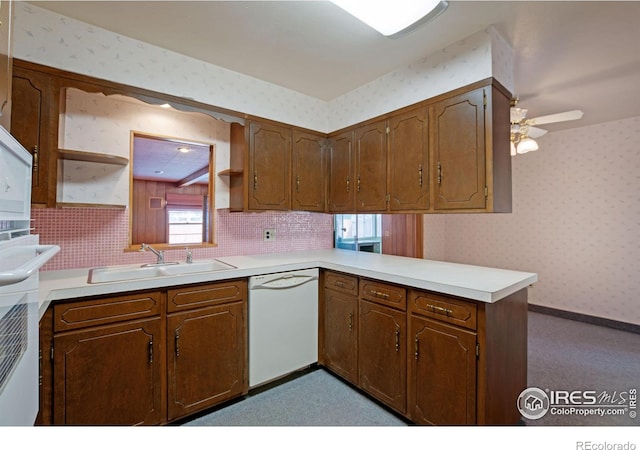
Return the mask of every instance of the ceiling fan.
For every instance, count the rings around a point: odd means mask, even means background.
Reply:
[[[546,130],[539,128],[535,125],[541,125],[580,119],[583,115],[582,110],[575,110],[527,119],[526,116],[529,110],[517,107],[518,97],[511,100],[510,116],[511,130],[510,134],[511,146],[511,155],[522,154],[539,149],[537,142],[533,139],[539,138],[548,132]]]

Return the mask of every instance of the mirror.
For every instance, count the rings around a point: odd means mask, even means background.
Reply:
[[[128,176],[112,185],[110,195],[119,190],[118,195],[129,208],[129,250],[138,250],[143,242],[160,249],[175,247],[197,247],[214,245],[214,225],[213,220],[215,185],[222,183],[213,175],[216,170],[228,168],[230,132],[230,121],[218,119],[207,111],[187,107],[183,110],[175,109],[156,100],[151,103],[118,94],[88,93],[72,87],[64,91],[65,99],[64,111],[61,115],[61,148],[129,158]],[[219,207],[226,207],[224,196]],[[218,189],[223,193],[225,187],[223,183]],[[182,154],[178,148],[190,149]],[[216,165],[216,157],[220,158]]]
[[[182,138],[151,135],[132,131],[132,166],[131,199],[130,203],[131,213],[131,246],[138,247],[143,243],[194,246],[212,242],[212,214],[209,200],[213,194],[212,185],[209,181],[211,168],[215,165],[215,145],[192,141]]]

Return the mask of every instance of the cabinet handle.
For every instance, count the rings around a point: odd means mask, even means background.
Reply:
[[[422,187],[423,185],[423,168],[421,163],[419,166],[418,173],[419,171],[419,186]]]
[[[151,363],[153,363],[153,339],[149,340],[148,348],[149,352],[149,358],[148,362]]]
[[[340,280],[336,280],[334,283],[335,286],[344,288],[345,287],[345,283],[344,282]]]
[[[416,336],[414,343],[415,344],[414,351],[414,359],[417,360],[419,359],[419,338]]]
[[[440,162],[438,162],[437,165],[437,181],[439,185],[441,184],[442,180],[442,167]]]
[[[39,170],[39,149],[37,144],[33,148],[33,172],[37,174]]]
[[[379,291],[371,290],[370,293],[373,296],[380,298],[387,299],[389,298],[389,294],[388,293],[384,293]]]
[[[443,314],[449,316],[453,311],[450,309],[430,304],[425,305],[434,312],[436,313]]]
[[[351,332],[353,328],[353,314],[351,313],[349,313],[349,322],[348,326],[349,332]]]
[[[400,331],[397,327],[396,329],[395,334],[395,351],[398,352],[399,352],[400,340]]]
[[[253,190],[255,191],[257,190],[258,182],[258,177],[257,170],[254,170],[253,185]]]
[[[176,357],[178,357],[180,356],[179,345],[179,340],[180,338],[179,331],[176,330],[175,335],[175,351]]]
[[[296,192],[299,192],[300,190],[300,180],[299,176],[296,176]]]
[[[358,175],[357,180],[357,192],[360,192],[360,188],[361,182],[360,175]]]
[[[346,192],[350,192],[350,178],[351,177],[347,176],[346,181]]]

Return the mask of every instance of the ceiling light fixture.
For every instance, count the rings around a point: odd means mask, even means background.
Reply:
[[[187,147],[179,147],[178,150],[179,152],[184,153],[189,153],[190,151],[191,150]]]
[[[510,150],[511,156],[515,156],[517,154],[522,154],[540,149],[536,141],[528,136],[528,125],[516,125],[512,124],[511,127],[510,142]]]
[[[401,34],[412,30],[436,17],[446,10],[449,3],[445,0],[372,0],[368,1],[356,0],[331,0],[336,5],[387,37],[396,37]]]

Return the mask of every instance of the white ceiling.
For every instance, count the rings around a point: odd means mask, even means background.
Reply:
[[[133,177],[137,179],[157,181],[180,181],[196,173],[209,166],[210,146],[199,143],[172,139],[139,135],[135,135],[133,144],[134,148],[133,171]],[[208,175],[199,177],[195,182],[207,184],[209,179]],[[185,153],[177,149],[186,147],[189,151]]]
[[[521,98],[519,106],[529,109],[529,118],[580,108],[585,114],[580,121],[543,126],[550,131],[631,117],[640,115],[640,1],[537,2],[519,1],[452,1],[447,11],[434,21],[398,39],[385,38],[329,2],[323,1],[159,1],[151,2],[131,1],[117,2],[111,1],[31,2],[39,6],[102,28],[258,78],[325,100],[330,100],[397,68],[418,60],[450,44],[491,25],[513,46],[515,59],[515,95]]]

